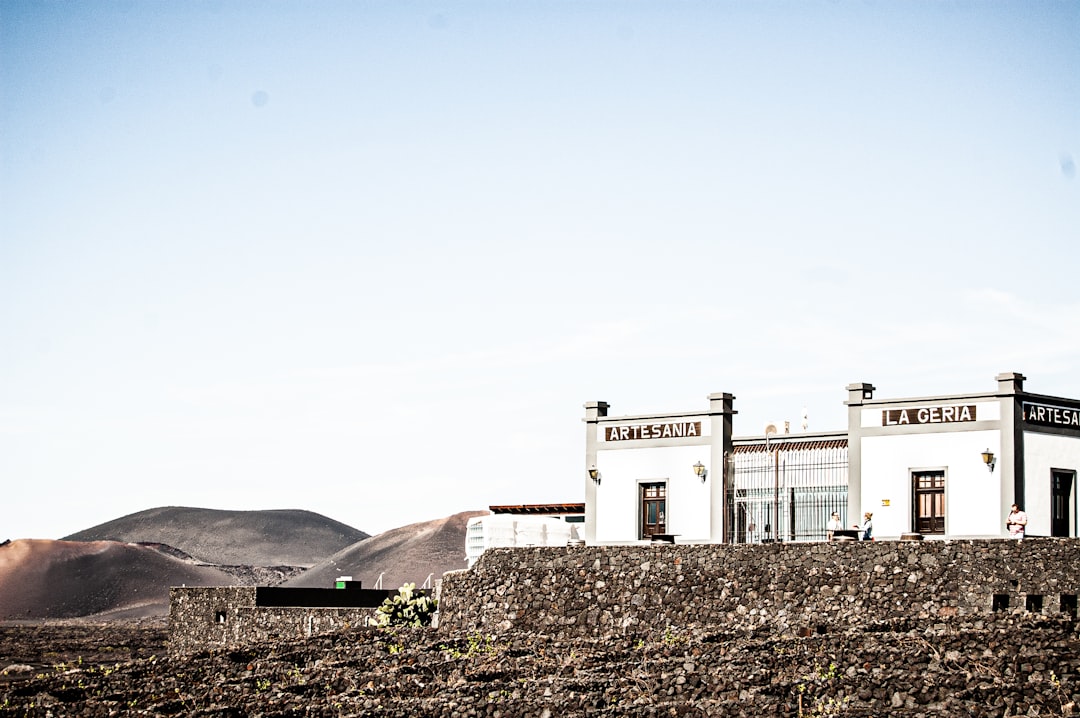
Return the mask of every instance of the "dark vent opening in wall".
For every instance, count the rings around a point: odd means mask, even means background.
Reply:
[[[1009,582],[1011,587],[1015,588],[1018,587],[1018,580],[1010,580]]]
[[[1043,596],[1038,594],[1027,594],[1025,605],[1027,611],[1032,612],[1041,612],[1043,607]]]
[[[994,594],[993,596],[992,611],[996,612],[1009,610],[1009,596],[1006,594]]]
[[[820,624],[816,626],[816,630],[817,634],[822,635],[828,633],[828,626],[824,624]]]
[[[1075,618],[1077,617],[1077,594],[1061,594],[1060,599],[1060,612]]]

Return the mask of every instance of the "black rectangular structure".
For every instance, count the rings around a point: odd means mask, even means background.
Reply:
[[[397,594],[397,590],[316,588],[274,587],[256,587],[255,605],[262,607],[301,607],[324,608],[375,608],[382,604],[384,600]],[[415,591],[413,595],[427,595],[422,591]]]

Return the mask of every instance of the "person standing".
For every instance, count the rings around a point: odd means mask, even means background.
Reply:
[[[1020,539],[1024,538],[1028,521],[1028,517],[1026,513],[1019,508],[1017,504],[1012,504],[1011,511],[1006,520],[1006,527],[1009,532],[1011,538]]]
[[[859,538],[865,541],[872,540],[872,512],[865,512],[863,521],[861,526],[856,524],[853,528],[859,530]]]
[[[833,512],[827,526],[827,540],[832,541],[834,537],[834,532],[843,529],[843,525],[841,521],[839,512]]]

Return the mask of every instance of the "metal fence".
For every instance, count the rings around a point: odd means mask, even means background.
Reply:
[[[725,541],[732,543],[787,541],[822,541],[827,539],[827,524],[832,512],[839,512],[843,526],[850,527],[854,522],[847,517],[848,457],[846,438],[808,441],[772,441],[770,445],[759,443],[736,446],[730,457],[727,497],[728,517]]]

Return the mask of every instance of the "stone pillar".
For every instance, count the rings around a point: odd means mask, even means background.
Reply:
[[[585,464],[583,474],[585,482],[585,509],[584,540],[590,545],[595,543],[596,531],[596,519],[597,491],[601,483],[594,480],[589,475],[590,470],[597,467],[597,434],[599,420],[607,416],[609,406],[604,400],[585,403],[586,415],[584,419],[586,426],[586,449]]]
[[[1016,371],[997,374],[997,395],[1000,402],[1000,457],[998,458],[996,471],[1000,471],[999,480],[1002,512],[1007,512],[1010,505],[1016,503],[1026,508],[1026,501],[1022,404],[1023,383],[1026,377]]]
[[[862,431],[861,414],[864,403],[873,399],[873,392],[877,389],[871,383],[860,382],[847,385],[848,399],[845,403],[848,407],[848,513],[846,525],[860,520],[863,512],[861,494],[861,445]]]
[[[710,461],[710,500],[711,504],[710,533],[711,541],[717,543],[724,542],[734,524],[734,507],[727,502],[729,490],[732,486],[733,476],[729,459],[732,455],[733,447],[732,435],[733,431],[733,416],[738,412],[733,409],[734,395],[721,392],[709,394],[709,412],[712,429],[712,441]]]

